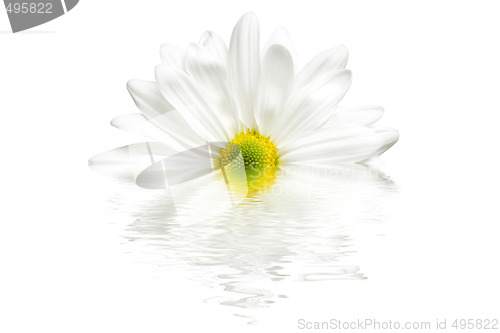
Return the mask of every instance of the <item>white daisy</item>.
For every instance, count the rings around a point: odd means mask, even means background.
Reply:
[[[349,54],[343,45],[319,53],[296,73],[288,35],[284,29],[277,30],[261,50],[258,20],[253,13],[244,14],[234,28],[228,48],[222,38],[212,32],[204,32],[199,43],[190,44],[185,50],[166,44],[161,47],[161,64],[155,68],[156,81],[130,80],[127,87],[141,113],[121,115],[112,120],[113,126],[141,134],[154,140],[154,142],[126,146],[96,156],[89,161],[95,166],[113,166],[115,171],[130,171],[131,164],[135,169],[134,176],[155,162],[183,151],[190,151],[192,156],[186,155],[174,160],[172,173],[189,173],[185,180],[213,171],[214,166],[190,162],[210,151],[202,148],[211,142],[232,143],[231,147],[237,147],[240,160],[247,168],[283,166],[293,164],[327,165],[364,162],[380,155],[395,143],[399,136],[397,130],[373,125],[383,116],[383,108],[375,106],[348,108],[337,106],[351,85],[352,73],[344,68]],[[234,158],[228,147],[217,151],[215,165]],[[148,170],[161,173],[160,166]],[[148,183],[143,177],[142,184]]]

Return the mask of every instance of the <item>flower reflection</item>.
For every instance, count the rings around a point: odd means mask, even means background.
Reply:
[[[171,187],[170,195],[163,194],[147,201],[141,194],[141,201],[132,205],[132,215],[134,219],[127,231],[127,238],[148,247],[148,251],[163,256],[158,266],[168,268],[169,273],[191,279],[218,290],[210,301],[242,308],[254,308],[265,307],[287,296],[280,283],[288,281],[312,281],[346,279],[367,279],[352,257],[357,251],[359,235],[364,235],[375,227],[376,231],[371,235],[380,234],[379,228],[390,208],[390,203],[397,192],[395,184],[380,172],[360,165],[351,165],[332,168],[300,167],[282,168],[268,187],[238,200],[228,193],[224,180],[213,174]],[[130,209],[130,205],[120,200],[116,200],[121,209]]]

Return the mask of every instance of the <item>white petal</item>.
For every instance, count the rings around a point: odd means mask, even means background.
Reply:
[[[383,142],[377,133],[367,128],[361,127],[352,127],[348,128],[323,128],[311,134],[299,137],[295,142],[284,147],[280,151],[283,155],[279,160],[284,163],[290,163],[306,161],[325,160],[332,163],[358,162],[369,158],[375,154],[381,147]]]
[[[216,116],[214,105],[210,103],[209,99],[202,90],[197,86],[196,81],[184,72],[172,67],[160,65],[156,67],[156,79],[160,90],[162,94],[175,108],[193,128],[198,133],[207,141],[228,141],[220,121]]]
[[[228,50],[227,46],[222,38],[218,35],[210,31],[206,31],[201,36],[199,44],[203,46],[209,53],[217,59],[225,66],[227,66]]]
[[[280,28],[273,32],[266,42],[262,50],[262,57],[264,57],[270,47],[274,45],[280,45],[284,47],[288,50],[294,61],[296,64],[297,55],[294,48],[291,37],[288,32],[285,28]]]
[[[363,106],[361,107],[348,108],[342,107],[337,107],[337,108],[332,116],[325,125],[328,126],[342,125],[345,124],[350,125],[369,126],[373,124],[379,120],[383,116],[384,110],[381,106]]]
[[[150,189],[157,189],[166,188],[167,185],[171,186],[195,179],[208,174],[213,171],[209,154],[208,145],[198,147],[172,155],[153,164],[141,172],[137,177],[136,182],[138,186]]]
[[[147,119],[143,114],[134,113],[117,116],[111,121],[111,125],[117,128],[141,135],[167,145],[179,151],[186,149],[188,146],[178,141],[178,139],[171,136]]]
[[[297,89],[300,89],[322,75],[330,71],[335,70],[344,69],[347,63],[348,57],[348,50],[343,44],[332,49],[326,50],[320,53],[316,56],[308,63],[307,63],[297,75],[295,81],[295,85]]]
[[[263,59],[262,65],[262,69],[258,91],[257,101],[255,109],[255,116],[257,124],[262,134],[265,136],[271,135],[274,131],[274,127],[277,115],[282,111],[288,97],[293,80],[294,72],[294,67],[291,55],[286,48],[280,45],[272,45],[268,50]]]
[[[229,137],[238,131],[239,121],[237,111],[233,100],[228,91],[227,78],[227,74],[225,66],[218,60],[209,53],[198,44],[191,44],[188,48],[186,54],[186,60],[185,64],[187,73],[197,81],[199,89],[203,89],[204,93],[210,100],[215,107],[214,112],[218,120],[225,130],[225,134]]]
[[[203,138],[195,132],[186,120],[180,116],[179,112],[175,111],[172,105],[166,101],[159,91],[158,85],[154,82],[138,80],[131,80],[127,83],[127,87],[139,110],[153,123],[168,134],[191,147],[199,146],[205,142]]]
[[[260,34],[258,21],[254,13],[247,13],[239,20],[232,33],[229,49],[228,65],[230,86],[237,105],[241,121],[245,127],[253,127],[254,123],[254,102],[260,75]]]
[[[375,132],[378,135],[382,142],[382,146],[381,147],[376,153],[377,156],[380,155],[390,148],[398,141],[399,137],[399,133],[396,129],[388,127],[380,127],[376,126],[378,127],[372,127],[371,130]]]
[[[109,174],[130,181],[135,181],[135,179],[143,170],[156,162],[176,153],[176,150],[156,142],[145,142],[128,145],[105,152],[92,157],[89,161],[89,166],[97,171]]]
[[[184,65],[185,51],[180,48],[173,45],[167,44],[161,44],[160,51],[161,61],[163,65],[173,66],[180,69],[184,69]]]
[[[156,83],[157,82],[138,80],[130,80],[127,84],[127,88],[138,108],[143,113],[149,118],[153,118],[166,112],[174,110],[174,107],[162,96]]]
[[[327,121],[338,103],[343,97],[350,87],[352,76],[350,70],[339,70],[335,71],[331,71],[317,78],[296,93],[291,95],[289,100],[283,111],[280,115],[276,127],[281,128],[274,140],[283,145],[289,142],[298,135],[317,129]]]

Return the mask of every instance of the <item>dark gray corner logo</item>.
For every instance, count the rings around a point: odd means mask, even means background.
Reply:
[[[12,29],[14,33],[28,29],[45,23],[63,15],[75,7],[79,0],[10,0],[4,0],[5,6]]]

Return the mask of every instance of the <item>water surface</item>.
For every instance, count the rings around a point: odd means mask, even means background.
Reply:
[[[229,306],[248,309],[268,307],[288,297],[285,282],[312,283],[318,281],[346,279],[361,280],[368,278],[356,261],[357,256],[363,256],[357,250],[364,241],[381,237],[385,216],[390,210],[397,191],[396,185],[381,172],[361,166],[331,168],[293,167],[282,168],[272,184],[245,197],[229,194],[224,180],[216,174],[211,175],[178,185],[168,191],[152,191],[136,188],[127,190],[110,199],[111,205],[118,211],[125,212],[131,219],[125,230],[124,236],[128,243],[140,244],[143,251],[160,258],[151,263],[169,274],[195,281],[213,290],[213,297],[203,300]]]

